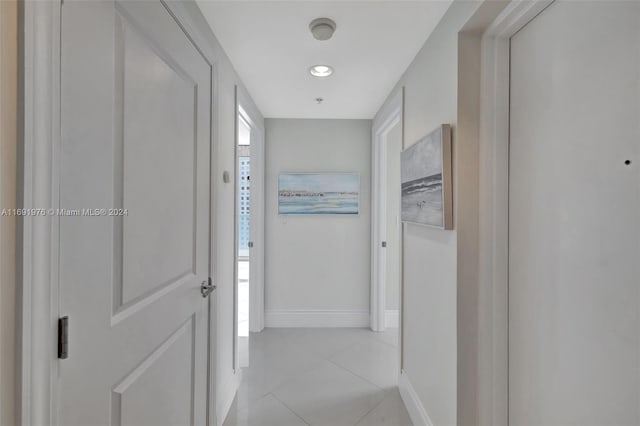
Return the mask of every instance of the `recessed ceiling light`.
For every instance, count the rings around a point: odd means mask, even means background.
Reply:
[[[319,77],[327,77],[333,74],[333,68],[327,65],[313,65],[309,70],[309,71],[312,76]]]

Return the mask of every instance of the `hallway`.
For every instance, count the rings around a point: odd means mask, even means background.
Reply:
[[[238,393],[225,422],[224,426],[280,426],[329,425],[334,426],[377,425],[410,426],[411,422],[397,389],[398,353],[397,347],[398,329],[389,329],[379,334],[366,329],[344,328],[340,329],[268,328],[258,334],[252,333],[250,344],[250,368],[243,369],[242,380]]]
[[[0,0],[0,426],[640,426],[640,14],[640,0],[340,0],[171,0]]]

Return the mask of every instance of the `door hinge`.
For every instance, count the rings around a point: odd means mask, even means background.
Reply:
[[[255,247],[254,246],[254,243],[251,241],[248,242],[248,247],[251,248]]]
[[[68,326],[69,320],[68,316],[65,316],[58,319],[58,359],[68,359]]]
[[[385,248],[387,247],[387,243],[386,241],[382,241],[381,245],[384,249]]]

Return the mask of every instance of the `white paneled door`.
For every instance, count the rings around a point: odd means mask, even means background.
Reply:
[[[556,1],[511,38],[509,241],[509,423],[514,426],[632,426],[640,423],[640,1]]]
[[[60,361],[58,424],[66,426],[150,426],[205,425],[207,404],[208,300],[201,293],[201,284],[207,281],[209,266],[209,200],[211,105],[211,68],[163,3],[152,1],[65,1],[62,10],[62,150],[60,154],[60,205],[72,215],[60,218],[60,313],[69,317],[68,358]]]

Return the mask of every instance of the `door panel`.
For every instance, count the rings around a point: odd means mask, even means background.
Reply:
[[[112,413],[112,425],[134,426],[141,425],[194,425],[194,404],[185,404],[183,398],[175,398],[175,394],[190,395],[194,392],[195,372],[191,361],[194,350],[195,324],[193,316],[174,333],[160,347],[155,350],[138,366],[119,383],[114,387],[111,395]]]
[[[640,425],[640,91],[640,2],[584,2],[556,1],[511,39],[511,69],[509,219],[509,419],[511,425],[569,426]]]
[[[59,425],[202,425],[206,423],[207,379],[207,300],[200,295],[200,284],[207,279],[209,267],[209,190],[211,95],[211,68],[161,2],[66,1],[62,10],[62,136],[60,205],[66,209],[107,209],[106,215],[60,217],[60,313],[70,317],[69,358],[60,362],[60,402],[58,413]],[[125,209],[125,215],[108,215],[111,209]]]
[[[115,164],[122,169],[122,199],[119,204],[128,208],[129,214],[123,224],[121,255],[123,260],[122,293],[123,303],[172,284],[177,280],[195,274],[195,223],[194,218],[196,151],[195,105],[196,83],[168,55],[157,48],[124,19],[118,17],[116,55],[122,56],[122,63],[116,59],[116,72],[122,75],[123,95],[122,103],[123,129],[122,151],[121,164]],[[154,219],[149,220],[151,211]],[[162,244],[168,240],[172,244]]]

